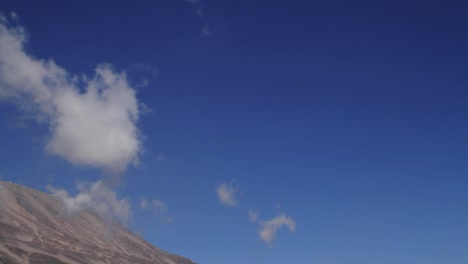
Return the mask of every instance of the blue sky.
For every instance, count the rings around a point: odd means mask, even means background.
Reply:
[[[3,16],[0,38],[0,178],[51,192],[67,201],[70,211],[106,204],[103,215],[126,222],[129,227],[157,246],[204,264],[219,263],[360,263],[456,264],[468,262],[467,116],[468,6],[465,1],[223,1],[194,0],[114,1],[6,1],[0,5]],[[78,197],[88,197],[87,202],[80,202]]]

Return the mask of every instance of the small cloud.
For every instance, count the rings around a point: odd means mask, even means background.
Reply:
[[[147,115],[152,113],[152,109],[147,106],[147,105],[143,103],[139,103],[139,110],[141,115]],[[145,79],[144,81],[146,81]]]
[[[137,89],[143,88],[148,86],[148,84],[156,79],[157,79],[158,74],[158,70],[154,67],[148,64],[144,63],[137,63],[132,65],[125,70],[127,79],[129,84],[133,87]]]
[[[172,216],[169,215],[168,212],[169,211],[167,206],[165,202],[161,201],[162,200],[154,199],[150,204],[146,198],[142,198],[142,200],[140,204],[140,208],[143,210],[152,210],[155,214],[159,216],[161,220],[161,222],[165,222],[168,223],[172,222]]]
[[[201,32],[202,36],[211,36],[213,34],[209,27],[209,24],[207,23],[205,23],[204,27],[203,27]]]
[[[259,222],[260,226],[259,235],[262,240],[268,244],[272,245],[271,244],[274,239],[276,235],[276,233],[282,226],[286,226],[291,232],[295,231],[296,225],[295,221],[290,217],[283,213],[278,216],[272,219],[267,221],[263,221]]]
[[[160,218],[162,222],[170,223],[173,219],[172,216],[169,215],[168,211],[168,207],[167,207],[165,202],[156,199],[152,201],[152,207],[156,214],[159,215]]]
[[[153,199],[153,208],[158,209],[162,209],[167,210],[167,208],[164,202],[163,202],[159,200],[155,199],[154,201]]]
[[[67,191],[63,189],[56,189],[48,184],[47,189],[55,196],[62,200],[66,213],[71,214],[79,212],[86,209],[90,209],[95,211],[105,220],[110,222],[113,221],[117,221],[123,224],[126,224],[133,214],[128,200],[124,198],[119,200],[115,191],[104,185],[100,180],[92,184],[86,183],[80,183],[77,187],[80,192],[74,197],[69,195]]]
[[[249,221],[252,222],[257,222],[258,217],[259,213],[258,211],[254,211],[250,209],[249,208],[248,213]]]
[[[237,191],[232,182],[230,183],[223,183],[217,187],[216,192],[219,200],[222,204],[234,207],[237,206],[238,202],[236,197]]]
[[[148,206],[148,203],[146,199],[144,198],[143,197],[140,204],[140,208],[144,210],[146,210]]]

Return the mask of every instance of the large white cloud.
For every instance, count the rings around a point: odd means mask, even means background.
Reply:
[[[89,209],[96,211],[102,218],[110,222],[117,221],[125,225],[133,215],[129,201],[125,198],[119,199],[115,191],[104,185],[100,180],[92,184],[84,183],[78,184],[78,189],[80,192],[74,197],[69,195],[68,192],[62,189],[56,189],[50,185],[46,187],[53,195],[61,199],[63,202],[66,213],[71,214],[82,210]]]
[[[0,99],[13,101],[24,110],[34,112],[37,119],[47,123],[50,127],[50,136],[46,146],[47,151],[76,164],[103,168],[113,173],[122,173],[129,164],[138,162],[138,156],[141,146],[139,131],[136,125],[139,115],[138,102],[135,95],[135,91],[128,83],[124,72],[115,72],[110,64],[102,64],[97,66],[94,76],[79,78],[71,74],[51,60],[43,60],[35,58],[25,52],[24,47],[27,40],[27,35],[22,27],[16,26],[9,26],[7,20],[2,16],[0,23]]]

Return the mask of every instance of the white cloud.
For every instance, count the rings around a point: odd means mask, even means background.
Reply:
[[[259,213],[258,211],[254,211],[250,209],[249,208],[248,213],[249,221],[252,222],[256,222],[258,218]]]
[[[74,197],[69,195],[68,192],[63,189],[56,189],[48,184],[47,188],[53,195],[61,199],[63,202],[65,211],[70,214],[78,212],[85,209],[90,209],[95,211],[104,219],[108,221],[118,221],[123,224],[126,224],[133,215],[129,201],[124,198],[119,200],[115,191],[104,185],[100,180],[92,184],[82,183],[78,184],[79,193]]]
[[[216,191],[219,201],[223,204],[234,207],[237,206],[238,202],[236,197],[237,191],[233,185],[232,182],[230,183],[223,183],[217,187]]]
[[[261,239],[265,242],[269,244],[273,241],[276,235],[276,233],[282,226],[286,226],[291,232],[295,231],[296,225],[295,221],[290,217],[282,213],[282,214],[268,221],[261,221],[259,222],[260,226],[259,235]]]
[[[110,64],[102,64],[97,66],[94,76],[79,78],[69,73],[50,59],[46,60],[37,59],[29,55],[23,50],[28,36],[22,27],[17,26],[11,27],[7,25],[7,20],[3,17],[0,22],[0,99],[13,101],[23,110],[35,113],[37,119],[47,123],[50,128],[50,135],[45,149],[50,153],[58,156],[74,164],[103,168],[113,173],[122,173],[129,164],[136,164],[138,160],[138,155],[141,149],[140,133],[136,125],[140,112],[134,89],[129,86],[124,72],[115,72]]]

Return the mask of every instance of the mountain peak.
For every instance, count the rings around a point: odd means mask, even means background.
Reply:
[[[194,264],[190,260],[161,250],[134,234],[126,228],[119,224],[106,222],[96,213],[90,210],[70,214],[64,212],[61,200],[49,194],[9,182],[0,182],[0,264],[19,263],[51,263],[55,264],[70,263],[77,264],[100,263],[143,263],[178,264]]]

